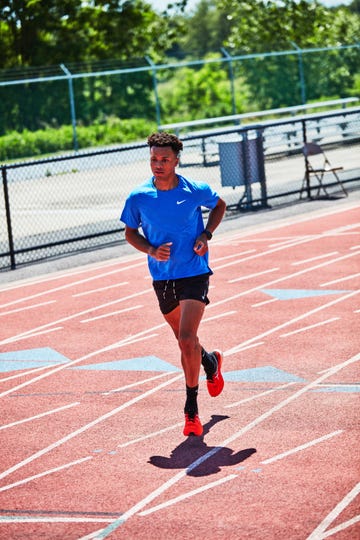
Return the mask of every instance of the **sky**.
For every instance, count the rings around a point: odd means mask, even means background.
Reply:
[[[171,3],[171,0],[147,0],[147,2],[151,4],[153,8],[159,11],[164,11],[169,3]],[[350,0],[322,0],[322,4],[326,6],[327,7],[333,7],[340,4],[348,4],[352,1]],[[199,0],[188,0],[188,6],[187,11],[191,10],[195,7]]]

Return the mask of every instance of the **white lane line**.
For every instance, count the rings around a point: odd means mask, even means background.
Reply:
[[[243,276],[229,280],[227,281],[230,283],[234,283],[240,281],[249,279],[269,273],[279,270],[278,266],[277,268],[273,268],[269,269],[259,272]]]
[[[1,393],[0,397],[3,397],[13,392],[36,382],[53,374],[73,366],[84,360],[86,360],[107,351],[134,343],[143,339],[147,339],[156,336],[157,334],[146,336],[147,333],[167,325],[167,323],[165,322],[161,324],[134,335],[128,337],[113,344],[89,353],[77,359],[55,367],[49,371],[16,386]]]
[[[152,513],[162,509],[168,507],[181,501],[208,490],[218,486],[233,479],[239,476],[235,474],[232,474],[213,482],[207,484],[201,487],[188,492],[181,495],[175,498],[169,500],[163,503],[146,510],[139,513],[140,516],[145,516]]]
[[[101,394],[105,396],[115,393],[121,392],[127,389],[139,386],[148,382],[150,382],[164,377],[169,375],[169,373],[174,373],[172,372],[165,372],[155,376],[149,377],[140,381],[137,381],[133,383],[105,392]]]
[[[334,317],[324,321],[300,328],[296,330],[283,334],[280,335],[281,338],[287,337],[292,335],[306,331],[314,328],[328,324],[335,321],[340,320],[340,317]]]
[[[332,388],[330,387],[339,388],[337,387],[344,388],[360,388],[360,384],[348,383],[324,383],[319,385],[320,389],[322,387]]]
[[[279,240],[284,239],[284,242],[293,241],[295,237],[294,236],[290,237],[281,237],[283,236],[275,237],[268,237],[250,238],[240,237],[238,233],[229,237],[227,235],[231,233],[226,233],[226,240],[220,239],[218,235],[216,236],[217,240],[211,245],[219,245],[222,247],[225,245],[236,246],[241,244],[245,244],[249,243],[253,244],[257,243],[260,244],[262,243],[267,244],[270,242],[276,242]],[[265,230],[261,232],[267,232]]]
[[[223,448],[237,439],[247,432],[254,428],[277,412],[321,382],[351,364],[360,360],[360,353],[340,364],[334,366],[328,372],[294,393],[264,413],[223,441],[220,446],[214,447],[208,452],[196,460],[185,469],[179,472],[145,497],[114,521],[106,528],[97,530],[89,535],[83,537],[77,540],[102,540],[108,536],[124,523],[131,517],[136,514],[156,498],[182,479],[192,470],[203,463]]]
[[[0,383],[15,379],[21,377],[23,377],[42,370],[47,369],[54,367],[54,363],[50,365],[42,366],[37,368],[25,371],[21,371],[21,372],[14,375],[9,376],[2,379],[0,379]]]
[[[360,273],[356,273],[345,277],[330,281],[320,284],[320,287],[323,287],[337,283],[338,283],[349,280],[356,277],[360,276]]]
[[[349,248],[351,250],[359,249],[360,247],[360,245],[355,245]]]
[[[242,252],[237,252],[237,253],[221,257],[214,258],[212,259],[212,263],[220,261],[227,260],[233,258],[238,257],[242,255],[246,255],[249,254],[254,253],[258,250],[254,249],[252,249]]]
[[[100,350],[95,352],[96,353],[90,353],[90,354],[86,356],[89,358],[103,352],[105,352],[123,347],[149,339],[151,339],[158,336],[158,333],[153,333],[155,334],[143,335],[136,338],[129,337],[122,340],[111,345],[107,346]]]
[[[150,433],[141,437],[132,440],[125,443],[122,443],[118,445],[117,444],[117,448],[123,448],[139,442],[141,442],[147,439],[152,438],[169,431],[183,425],[182,421],[181,423],[177,423],[170,426],[162,429],[158,431]]]
[[[277,241],[269,245],[270,248],[278,247],[280,246],[287,247],[287,245],[291,244],[295,241],[303,240],[305,239],[309,239],[309,240],[313,239],[313,235],[303,235],[299,236],[295,236],[289,237],[285,240],[280,241],[282,242]]]
[[[256,347],[264,344],[264,342],[259,342],[257,343],[253,343],[246,346],[245,346],[241,344],[234,347],[223,352],[224,356],[229,356],[238,352],[239,352]]]
[[[231,315],[237,314],[237,311],[228,311],[230,312],[225,312],[212,317],[209,317],[202,319],[202,323],[207,322],[214,320],[215,320]]]
[[[216,266],[212,269],[217,271],[217,270],[225,268],[250,260],[274,253],[292,247],[296,247],[302,244],[307,243],[324,238],[330,235],[326,233],[322,233],[320,234],[314,235],[307,237],[303,237],[299,239],[295,239],[294,242],[269,249],[262,252],[239,259],[219,266]]]
[[[352,223],[354,224],[345,225],[332,229],[329,231],[327,231],[333,235],[336,235],[340,233],[344,233],[345,232],[350,231],[353,229],[358,229],[359,227],[359,223]],[[357,234],[356,230],[355,233],[356,234]],[[350,233],[353,234],[353,232]]]
[[[116,315],[127,312],[142,308],[144,306],[142,305],[136,305],[131,307],[112,312],[101,315],[94,317],[80,320],[80,323],[86,323]]]
[[[271,286],[277,283],[291,279],[320,268],[327,266],[336,262],[342,261],[349,258],[360,254],[360,250],[359,252],[354,253],[333,259],[322,263],[284,276],[241,292],[214,303],[210,304],[207,309],[226,303],[256,291],[263,289],[267,289]]]
[[[360,515],[358,515],[351,519],[350,519],[331,529],[329,529],[322,535],[322,539],[329,538],[327,537],[332,536],[337,533],[342,531],[347,528],[359,522],[360,522]]]
[[[251,305],[251,307],[258,307],[272,303],[279,301],[279,299],[277,298],[270,298],[272,299],[265,300],[261,302],[254,304]]]
[[[138,396],[124,403],[120,406],[99,417],[85,425],[46,447],[33,454],[27,458],[4,471],[0,475],[0,479],[4,478],[13,472],[32,462],[43,455],[60,446],[98,424],[117,414],[126,408],[146,398],[152,394],[169,385],[183,377],[183,373],[166,381]]]
[[[10,310],[0,313],[0,316],[10,315],[11,314],[20,312],[28,310],[33,309],[47,305],[58,302],[56,301],[58,300],[51,300],[49,301],[31,305],[29,306],[21,307],[16,309]]]
[[[242,263],[246,261],[262,257],[287,248],[296,246],[300,244],[304,243],[323,237],[323,235],[318,235],[313,237],[304,239],[287,244],[283,246],[279,246],[272,249],[270,249],[244,257],[238,259],[234,261],[217,266],[213,267],[214,272],[215,271]]]
[[[155,330],[168,326],[168,323],[164,322],[159,324],[145,330],[141,331],[136,334],[131,335],[116,342],[91,353],[89,353],[81,358],[82,360],[90,358],[104,352],[107,352],[114,349],[141,341],[145,339],[157,336],[157,334],[146,335]]]
[[[127,280],[126,282],[117,283],[112,285],[107,286],[82,292],[73,294],[72,296],[73,298],[78,297],[79,297],[95,293],[111,289],[123,286],[128,284]]]
[[[133,265],[127,266],[107,272],[72,282],[49,289],[27,296],[9,302],[4,304],[0,305],[0,309],[1,308],[16,304],[42,296],[62,290],[66,289],[98,279],[102,278],[106,276],[132,269],[135,267],[141,266],[145,264],[144,261],[142,261]]]
[[[8,292],[9,290],[13,290],[27,286],[37,284],[42,284],[63,279],[74,277],[84,273],[88,275],[89,272],[102,271],[107,268],[115,266],[121,266],[121,264],[126,264],[142,259],[143,255],[134,253],[134,255],[121,259],[117,258],[109,261],[103,261],[99,263],[90,263],[81,267],[78,269],[67,269],[62,271],[58,271],[43,275],[25,279],[8,284],[3,287],[0,287],[0,291]]]
[[[335,255],[338,255],[339,252],[338,251],[334,251],[332,252],[326,253],[321,255],[310,258],[305,259],[291,263],[292,266],[296,266],[304,264],[329,257],[331,257]]]
[[[63,523],[107,523],[111,522],[111,518],[89,518],[73,517],[75,518],[67,517],[37,517],[15,516],[0,516],[0,523]]]
[[[108,346],[88,354],[78,359],[66,364],[59,366],[48,372],[23,383],[7,391],[0,394],[1,397],[41,379],[49,376],[61,370],[72,366],[86,359],[90,358],[99,354],[134,342],[139,336],[143,336],[152,331],[167,326],[166,322],[160,324]],[[253,337],[237,346],[237,350],[251,344],[255,341],[291,324],[327,307],[336,303],[344,300],[359,293],[360,291],[354,291],[347,294],[313,310],[284,323],[265,332],[262,335]],[[222,300],[220,301],[209,305],[209,307],[214,307],[225,302]]]
[[[15,336],[14,338],[9,338],[3,342],[1,343],[10,343],[27,339],[30,339],[34,337],[55,332],[64,328],[60,326],[52,328],[48,329],[42,331],[27,333],[24,335]]]
[[[70,404],[38,414],[34,416],[30,417],[10,423],[11,424],[2,425],[0,426],[0,430],[6,429],[11,427],[25,423],[53,414],[70,408],[80,404],[80,402],[75,402]]]
[[[272,393],[282,389],[286,388],[295,384],[299,384],[296,382],[290,382],[262,392],[236,402],[226,405],[225,404],[225,408],[232,408],[244,403],[251,401]]]
[[[30,482],[34,480],[60,471],[71,467],[89,460],[93,458],[93,456],[88,456],[83,458],[76,460],[46,471],[37,474],[23,479],[7,485],[0,487],[0,492],[6,491],[13,488]]]
[[[193,469],[198,466],[222,449],[222,445],[218,447],[214,447],[204,455],[199,458],[187,467],[187,469],[182,470],[175,475],[166,482],[153,491],[147,496],[136,504],[114,521],[107,527],[94,532],[77,540],[88,540],[92,539],[101,540],[107,537],[130,518],[160,495],[162,494],[182,479]]]
[[[153,289],[149,288],[133,294],[111,301],[104,304],[97,305],[87,309],[59,319],[34,328],[11,337],[7,339],[1,341],[0,344],[4,344],[15,341],[21,337],[33,334],[38,331],[52,326],[81,316],[88,313],[102,309],[107,307],[142,295],[153,291]]]
[[[241,348],[261,339],[278,331],[296,322],[306,318],[339,302],[346,300],[351,297],[355,295],[360,293],[360,289],[347,294],[333,300],[298,316],[268,330],[259,335],[253,337],[239,344],[231,350],[237,351],[242,349]]]
[[[321,540],[326,537],[326,530],[328,527],[338,516],[352,501],[360,492],[360,481],[335,507],[325,518],[319,525],[307,538],[307,540]]]
[[[299,446],[277,455],[267,459],[260,463],[265,465],[269,464],[284,458],[288,456],[315,445],[343,433],[343,430],[338,430],[331,433],[303,444]]]

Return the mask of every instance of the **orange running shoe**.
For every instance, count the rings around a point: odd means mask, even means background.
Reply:
[[[183,433],[185,436],[194,435],[198,436],[202,435],[203,431],[203,427],[200,420],[198,415],[197,414],[193,417],[190,417],[186,412],[185,414],[185,424],[184,428]]]
[[[223,354],[218,349],[212,352],[216,356],[218,364],[217,370],[215,374],[211,378],[207,379],[207,388],[210,396],[215,397],[219,395],[222,391],[224,386],[224,380],[222,375],[221,370],[223,359]]]

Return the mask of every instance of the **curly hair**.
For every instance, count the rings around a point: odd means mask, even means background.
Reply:
[[[176,135],[165,132],[155,132],[148,137],[147,142],[150,148],[155,146],[160,147],[167,147],[167,146],[171,147],[175,154],[178,155],[183,148],[183,143]]]

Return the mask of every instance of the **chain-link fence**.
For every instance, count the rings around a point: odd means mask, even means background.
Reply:
[[[0,200],[0,270],[5,270],[38,260],[124,241],[124,231],[119,216],[126,197],[133,188],[150,176],[149,151],[145,142],[105,150],[2,166],[3,196]],[[332,165],[342,166],[339,177],[348,190],[358,188],[360,176],[360,108],[351,108],[336,112],[301,116],[249,125],[237,125],[194,133],[182,137],[184,147],[178,173],[193,179],[209,183],[227,202],[227,217],[234,212],[254,210],[296,201],[318,195],[345,196],[334,174],[326,173],[320,192],[317,178],[307,178],[303,147],[306,140],[320,143]]]
[[[235,114],[241,112],[289,106],[335,96],[345,97],[354,95],[355,78],[360,68],[360,47],[358,43],[333,47],[301,49],[293,42],[290,50],[249,54],[229,54],[224,48],[217,57],[155,65],[148,57],[127,62],[113,61],[104,63],[70,64],[18,71],[0,71],[0,136],[13,131],[20,132],[26,129],[32,131],[48,127],[57,127],[72,124],[74,131],[73,138],[69,130],[69,148],[85,148],[76,132],[77,127],[103,123],[110,117],[125,119],[141,118],[158,124],[209,117]]]

